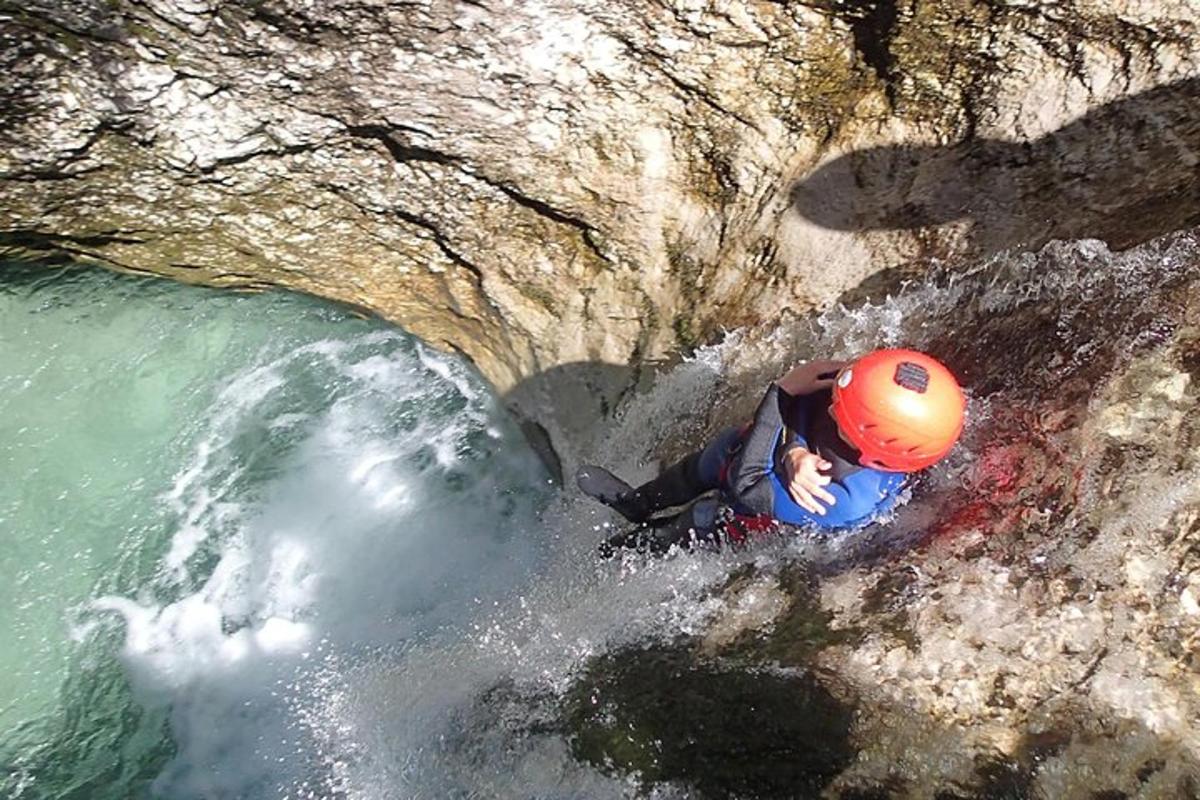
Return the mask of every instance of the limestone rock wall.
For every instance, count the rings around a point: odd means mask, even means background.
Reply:
[[[1067,0],[1045,3],[962,0],[810,0],[799,2],[668,0],[586,3],[579,0],[176,0],[0,1],[0,246],[9,256],[88,257],[113,266],[228,287],[285,286],[349,302],[401,323],[435,344],[466,352],[502,390],[566,363],[641,365],[715,336],[723,329],[825,304],[884,269],[1040,243],[1053,236],[1099,236],[1121,247],[1200,219],[1199,7],[1187,0]],[[583,383],[576,414],[601,415],[637,375],[621,371]]]
[[[850,534],[795,531],[759,540],[713,587],[692,597],[689,610],[706,616],[632,634],[588,663],[562,704],[562,727],[577,757],[598,768],[652,783],[683,783],[688,797],[1088,800],[1117,797],[1168,800],[1200,797],[1200,337],[1200,227],[1115,254],[1096,241],[1049,244],[1038,253],[998,257],[967,272],[936,273],[882,302],[826,313],[821,330],[851,352],[865,340],[894,336],[935,354],[965,379],[970,400],[963,442],[950,457],[912,481],[912,499],[884,522]],[[727,352],[722,374],[746,375],[783,349],[814,336],[805,324],[785,324],[756,343],[754,330]],[[626,577],[645,569],[644,559],[630,554],[620,565]],[[678,555],[692,567],[720,555]]]

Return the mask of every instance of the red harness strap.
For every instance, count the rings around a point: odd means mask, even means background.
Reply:
[[[734,545],[742,545],[751,537],[765,534],[774,531],[777,526],[776,520],[770,516],[765,514],[755,516],[734,514],[724,521],[723,531],[727,540]]]
[[[738,515],[727,509],[718,524],[728,542],[736,546],[744,544],[750,537],[764,534],[773,531],[777,526],[776,520],[769,515]],[[728,451],[719,471],[719,482],[722,486],[726,485],[728,474],[734,458],[740,450],[743,440],[753,423],[749,422],[742,426],[735,444]]]

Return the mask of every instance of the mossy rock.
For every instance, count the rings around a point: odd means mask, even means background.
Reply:
[[[647,787],[664,781],[687,784],[695,797],[814,798],[857,754],[850,741],[853,707],[834,697],[810,672],[740,669],[699,660],[691,649],[683,647],[629,648],[597,659],[569,693],[564,704],[565,722],[575,756],[607,772],[633,774]]]

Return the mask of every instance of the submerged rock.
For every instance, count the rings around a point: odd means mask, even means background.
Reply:
[[[835,697],[820,681],[808,673],[765,668],[757,670],[696,659],[686,648],[650,648],[619,651],[597,660],[565,699],[566,725],[575,755],[603,769],[631,772],[645,785],[668,781],[689,787],[703,797],[813,797],[855,758],[849,736],[854,707]]]

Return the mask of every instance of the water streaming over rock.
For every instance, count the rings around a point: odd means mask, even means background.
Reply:
[[[751,409],[764,384],[799,357],[845,357],[880,345],[909,344],[935,352],[963,377],[972,401],[964,448],[914,483],[910,500],[892,519],[851,536],[768,538],[744,550],[598,563],[593,546],[614,519],[596,506],[549,496],[542,471],[469,369],[395,331],[300,297],[226,295],[90,271],[8,272],[3,301],[5,474],[30,476],[0,488],[0,515],[14,547],[1,563],[12,595],[4,623],[33,646],[4,671],[5,790],[19,797],[563,797],[1089,797],[1097,790],[1149,797],[1188,796],[1197,767],[1195,635],[1200,581],[1195,524],[1195,343],[1200,340],[1200,243],[1186,232],[1116,256],[1096,242],[1054,243],[1037,255],[1011,255],[804,318],[734,335],[666,372],[575,449],[634,479]]]

